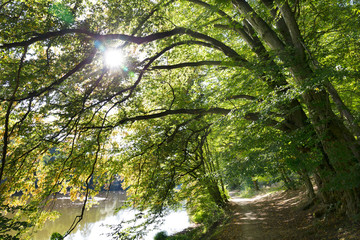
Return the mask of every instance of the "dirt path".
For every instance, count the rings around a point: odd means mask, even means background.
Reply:
[[[259,196],[251,199],[245,199],[234,197],[231,200],[231,206],[233,215],[229,222],[224,226],[221,229],[216,235],[211,238],[213,240],[238,240],[242,239],[247,240],[308,240],[335,239],[339,240],[356,239],[360,239],[359,230],[359,225],[350,225],[339,219],[333,218],[328,218],[316,219],[313,213],[315,209],[303,210],[304,202],[300,202],[304,199],[300,192],[294,191],[292,192],[281,192]]]
[[[263,239],[270,239],[266,235],[266,224],[263,224],[264,219],[264,213],[254,206],[256,202],[269,195],[265,195],[260,197],[250,199],[232,198],[232,202],[236,204],[234,207],[237,211],[234,216],[235,216],[233,223],[239,226],[234,226],[238,233],[235,239],[246,239],[250,240]],[[274,238],[278,238],[277,236],[273,236]]]

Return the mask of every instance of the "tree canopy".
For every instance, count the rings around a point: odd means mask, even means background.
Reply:
[[[351,218],[360,212],[360,146],[359,109],[360,105],[359,64],[360,6],[357,1],[343,0],[302,1],[290,0],[113,0],[91,1],[85,0],[2,1],[0,8],[0,65],[2,73],[0,77],[0,128],[1,142],[0,191],[1,225],[0,236],[8,236],[10,230],[17,231],[16,237],[25,236],[30,226],[39,225],[55,215],[47,207],[54,198],[56,193],[69,193],[73,200],[79,197],[85,201],[82,210],[68,229],[72,230],[82,218],[88,198],[120,176],[124,179],[132,206],[159,216],[168,208],[177,207],[185,200],[191,213],[202,207],[218,212],[227,202],[226,186],[240,185],[245,181],[267,178],[273,181],[283,181],[287,187],[293,187],[294,178],[305,185],[311,199],[318,198],[326,204],[334,204]],[[318,190],[317,196],[314,190],[314,181]],[[10,218],[5,212],[14,212]]]

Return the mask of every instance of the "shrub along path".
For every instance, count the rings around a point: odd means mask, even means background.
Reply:
[[[213,240],[237,240],[241,239],[254,240],[260,239],[263,240],[308,240],[335,239],[339,240],[360,239],[360,228],[359,224],[351,223],[343,218],[337,218],[334,214],[330,215],[317,206],[304,210],[303,209],[306,204],[303,193],[296,191],[284,191],[276,193],[267,194],[248,199],[232,197],[231,204],[232,215],[231,219],[216,232],[210,239]]]

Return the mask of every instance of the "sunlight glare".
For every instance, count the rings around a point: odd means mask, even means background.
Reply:
[[[105,64],[108,68],[117,68],[121,67],[124,63],[125,57],[124,59],[124,54],[121,50],[117,49],[107,49],[104,54],[104,58]]]

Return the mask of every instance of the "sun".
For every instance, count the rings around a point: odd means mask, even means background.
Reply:
[[[119,49],[116,49],[112,48],[114,49],[109,49],[105,50],[104,55],[104,60],[105,66],[111,69],[114,69],[119,68],[124,65],[125,60],[125,56],[124,52]]]

